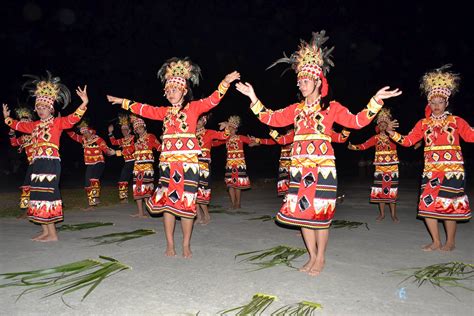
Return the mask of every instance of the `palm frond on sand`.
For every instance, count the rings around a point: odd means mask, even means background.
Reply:
[[[45,269],[21,272],[4,273],[0,275],[1,278],[10,282],[0,284],[0,288],[16,286],[29,287],[18,295],[17,301],[24,295],[34,291],[45,289],[52,289],[43,296],[44,298],[59,294],[63,296],[83,288],[89,288],[82,297],[82,301],[105,279],[123,270],[130,269],[130,267],[110,257],[100,256],[99,258],[105,260],[102,262],[97,260],[87,259],[63,265]]]
[[[368,231],[369,229],[368,224],[364,222],[349,221],[343,220],[333,220],[331,224],[331,228],[335,228],[335,229],[339,228],[343,228],[346,227],[350,229],[358,228],[360,226],[364,224]]]
[[[296,304],[288,305],[282,307],[275,311],[270,314],[272,316],[301,316],[299,315],[307,316],[311,316],[318,310],[322,309],[322,305],[318,303],[306,301],[302,301]]]
[[[108,222],[105,223],[101,222],[87,222],[89,223],[71,224],[64,224],[60,226],[58,226],[57,230],[60,231],[76,231],[81,230],[88,229],[105,226],[110,226],[115,224]]]
[[[109,244],[115,243],[120,244],[126,241],[154,234],[157,233],[153,230],[147,229],[140,229],[128,232],[124,232],[108,234],[94,237],[87,237],[82,239],[91,240],[97,243],[96,245],[100,245]]]
[[[261,315],[278,297],[274,296],[261,293],[256,293],[252,298],[250,302],[244,305],[233,308],[223,311],[219,312],[219,315],[226,315],[230,313],[233,315]]]
[[[248,256],[238,262],[246,262],[259,266],[254,271],[273,267],[277,265],[285,265],[289,267],[294,268],[291,264],[292,261],[306,253],[306,249],[302,248],[296,248],[283,245],[280,245],[275,247],[267,249],[248,252],[236,254],[235,258],[243,256]]]

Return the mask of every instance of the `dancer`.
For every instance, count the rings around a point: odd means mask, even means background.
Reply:
[[[292,226],[301,227],[303,238],[309,253],[309,260],[300,270],[313,276],[317,275],[322,271],[325,261],[325,253],[331,221],[334,215],[337,191],[337,185],[334,153],[331,143],[332,126],[334,122],[349,128],[359,129],[369,124],[383,105],[382,100],[402,94],[398,89],[391,90],[387,87],[380,89],[370,101],[366,108],[356,115],[351,114],[348,109],[336,101],[328,102],[328,85],[325,75],[333,64],[330,58],[331,49],[323,48],[322,44],[326,41],[325,31],[314,33],[310,44],[302,41],[298,51],[293,54],[288,58],[282,58],[272,65],[282,62],[290,62],[297,74],[297,84],[304,100],[277,111],[268,110],[257,97],[250,83],[240,83],[236,85],[238,91],[249,97],[251,101],[251,109],[261,122],[274,127],[282,127],[293,124],[295,129],[290,171],[290,187],[281,209],[278,213],[276,218],[278,222]]]
[[[219,103],[232,82],[240,78],[240,74],[236,71],[228,74],[212,95],[207,98],[192,102],[191,84],[198,85],[200,76],[200,68],[187,58],[183,59],[173,58],[165,62],[158,72],[158,76],[165,84],[165,95],[172,107],[156,107],[113,96],[106,96],[112,104],[121,104],[122,108],[144,117],[157,120],[163,120],[164,130],[162,152],[160,156],[160,186],[146,204],[151,213],[164,213],[164,224],[167,243],[166,256],[175,256],[174,237],[175,217],[181,217],[181,224],[183,232],[183,257],[188,258],[192,257],[190,242],[193,226],[193,221],[196,214],[196,199],[199,177],[199,170],[198,157],[200,150],[195,134],[198,117],[202,114],[209,111]]]
[[[162,145],[154,135],[147,132],[144,120],[132,114],[131,121],[135,134],[138,136],[134,146],[133,187],[133,197],[136,202],[138,213],[130,215],[133,217],[148,218],[143,208],[143,200],[145,204],[152,195],[154,191],[154,171],[153,164],[155,160],[153,150],[154,149],[160,153]]]
[[[88,202],[88,207],[83,208],[84,211],[90,211],[96,208],[100,203],[100,197],[101,187],[100,182],[105,166],[105,162],[103,154],[114,155],[115,151],[107,146],[106,142],[102,138],[97,135],[95,130],[90,127],[86,120],[82,120],[77,126],[79,129],[81,135],[78,134],[71,130],[67,131],[67,135],[76,142],[82,144],[84,151],[84,162],[86,166],[85,179],[85,186],[84,186]]]
[[[18,151],[20,154],[24,150],[28,162],[28,166],[26,172],[22,186],[20,186],[21,193],[19,206],[23,213],[16,218],[22,219],[27,218],[27,212],[30,199],[30,187],[32,167],[34,150],[32,136],[29,134],[24,134],[19,137],[16,137],[14,129],[10,129],[9,133],[10,139],[10,144],[14,147],[18,147]],[[33,122],[33,112],[27,107],[23,106],[15,109],[16,116],[20,122]]]
[[[222,128],[226,128],[229,132],[230,136],[226,141],[215,141],[213,146],[217,146],[222,144],[226,144],[227,154],[226,162],[225,183],[227,187],[231,202],[231,210],[241,209],[241,191],[252,188],[247,172],[244,149],[244,144],[248,144],[250,146],[254,146],[258,145],[255,141],[255,139],[247,136],[238,135],[237,131],[240,124],[240,116],[230,116],[227,122],[223,122],[220,124]]]
[[[61,83],[59,77],[54,77],[48,72],[45,78],[28,75],[30,79],[23,85],[35,99],[35,109],[40,119],[32,122],[24,122],[13,120],[10,116],[10,111],[7,104],[3,104],[3,114],[5,118],[5,123],[12,129],[32,135],[32,140],[34,148],[32,173],[31,178],[30,201],[28,209],[28,216],[31,221],[42,225],[43,232],[31,240],[44,242],[57,241],[58,239],[55,223],[63,220],[62,202],[59,190],[59,181],[61,170],[59,151],[59,144],[60,136],[63,130],[72,128],[82,117],[87,108],[88,101],[87,90],[87,84],[82,90],[79,86],[76,91],[82,102],[75,112],[65,117],[54,117],[54,102],[64,104],[63,108],[70,103],[70,93],[66,86]]]
[[[135,160],[134,159],[134,152],[135,148],[134,143],[134,136],[131,132],[130,128],[130,124],[128,115],[124,114],[119,114],[118,118],[121,131],[123,138],[117,139],[113,136],[114,126],[110,124],[108,128],[110,143],[115,146],[118,146],[122,149],[115,152],[117,156],[123,156],[124,162],[120,175],[118,183],[118,190],[120,203],[128,203],[128,198],[129,182],[131,178],[132,178]]]
[[[200,175],[199,180],[197,196],[197,212],[196,223],[207,225],[210,221],[210,216],[208,208],[211,198],[211,189],[210,185],[211,177],[211,156],[212,142],[218,140],[225,141],[230,135],[228,130],[218,131],[204,128],[209,118],[210,114],[200,116],[197,124],[196,135],[202,153],[199,156],[199,171]]]
[[[386,133],[387,125],[393,119],[389,109],[384,108],[378,114],[376,119],[377,125],[376,130],[377,134],[368,139],[365,143],[358,145],[354,145],[349,142],[348,148],[351,150],[361,151],[375,146],[375,153],[374,164],[375,168],[374,179],[374,183],[371,189],[370,202],[378,204],[380,213],[375,221],[382,221],[385,217],[385,204],[389,204],[392,221],[399,224],[399,220],[396,214],[396,202],[398,194],[398,183],[399,175],[398,168],[399,160],[398,160],[396,144],[390,139]]]
[[[458,221],[470,220],[471,216],[468,198],[464,191],[465,183],[464,163],[460,145],[460,137],[467,142],[474,142],[474,130],[465,120],[446,111],[450,96],[458,91],[460,75],[452,73],[447,65],[425,74],[421,81],[421,88],[427,97],[428,104],[425,108],[425,117],[417,122],[415,126],[407,136],[403,136],[393,130],[399,125],[395,119],[388,124],[387,132],[393,140],[404,146],[412,146],[424,139],[424,155],[425,159],[422,177],[421,192],[418,208],[418,216],[424,218],[427,227],[433,242],[421,248],[425,251],[432,251],[437,250],[450,251],[455,249],[456,225]],[[442,245],[438,227],[438,220],[443,220],[447,237],[446,243]]]

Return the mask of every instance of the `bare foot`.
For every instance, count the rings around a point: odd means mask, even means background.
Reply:
[[[133,217],[139,217],[140,214],[138,213],[133,213],[135,214],[131,214],[128,216]]]
[[[43,238],[47,236],[49,234],[47,233],[42,232],[42,233],[30,239],[33,241],[38,241]]]
[[[240,204],[236,206],[235,209],[241,209],[241,205]]]
[[[185,259],[189,259],[192,258],[192,253],[190,247],[191,246],[183,246],[183,256]]]
[[[324,267],[325,261],[324,259],[317,259],[312,267],[309,269],[308,274],[311,276],[317,276],[322,272]]]
[[[305,273],[309,271],[310,269],[314,264],[316,260],[310,258],[302,267],[297,270],[300,272],[305,272]]]
[[[126,199],[123,199],[119,202],[122,204],[127,204],[130,202]]]
[[[83,211],[91,211],[95,209],[95,206],[89,206],[85,208],[82,208]]]
[[[434,243],[433,241],[433,243],[426,245],[422,247],[422,250],[427,252],[432,251],[439,250],[441,245],[440,243]]]
[[[174,248],[174,246],[170,246],[172,247],[167,247],[166,251],[165,252],[165,256],[170,257],[174,257],[176,256],[176,252]]]
[[[47,236],[41,239],[40,239],[36,241],[43,242],[49,242],[58,241],[58,237],[56,236],[47,235]]]
[[[377,222],[379,222],[383,220],[384,220],[385,216],[379,215],[376,219]]]
[[[200,224],[205,225],[209,224],[211,219],[210,220],[210,215],[209,217],[205,217],[202,222],[202,223]]]
[[[392,216],[392,221],[396,224],[400,223],[400,221],[396,216]]]
[[[455,244],[447,243],[439,249],[442,251],[453,251],[455,248]]]

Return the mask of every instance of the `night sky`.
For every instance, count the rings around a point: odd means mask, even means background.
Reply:
[[[295,74],[290,71],[280,78],[284,65],[265,71],[266,67],[282,56],[282,52],[292,53],[297,47],[300,39],[309,40],[312,31],[326,30],[329,37],[328,45],[335,46],[333,57],[336,65],[327,76],[335,99],[347,106],[354,113],[362,109],[373,94],[384,85],[402,88],[404,95],[386,102],[401,125],[399,131],[406,134],[422,116],[426,100],[419,90],[419,81],[424,72],[448,63],[453,64],[453,70],[462,75],[460,92],[450,100],[451,111],[474,125],[473,106],[473,43],[470,11],[453,1],[445,2],[443,7],[434,6],[432,1],[418,4],[405,2],[321,1],[102,1],[24,1],[18,0],[2,5],[0,39],[2,46],[1,71],[1,100],[14,108],[18,101],[33,104],[21,90],[22,74],[44,75],[47,68],[72,90],[87,83],[90,101],[87,115],[102,137],[107,137],[107,124],[117,116],[120,106],[107,103],[105,95],[110,94],[156,105],[167,105],[160,82],[156,77],[156,72],[165,60],[171,57],[189,57],[202,68],[203,78],[199,87],[192,90],[196,98],[209,95],[227,73],[237,69],[242,75],[242,80],[252,83],[258,96],[266,106],[275,110],[296,101],[297,91]],[[209,127],[216,128],[218,123],[232,114],[239,114],[244,122],[240,133],[267,137],[269,129],[258,122],[248,108],[248,98],[231,89],[213,114]],[[275,176],[279,147],[247,149],[249,175]],[[61,152],[65,174],[76,165],[81,173],[83,169],[81,147],[63,135]],[[339,174],[354,167],[362,155],[368,159],[373,158],[373,150],[363,154],[346,151],[345,145],[335,145]],[[0,159],[0,170],[9,169],[10,160],[20,157],[8,146],[7,129],[3,124],[0,140],[1,151],[9,153]],[[352,143],[359,143],[371,137],[375,129],[372,125],[350,135]],[[422,151],[402,148],[398,151],[402,160],[422,160]],[[106,177],[114,178],[113,169],[120,165],[120,159],[109,157]],[[469,170],[474,158],[473,146],[466,143],[463,149]],[[215,168],[223,169],[223,148],[215,151]],[[68,115],[80,104],[80,100],[73,92],[72,105],[61,112]],[[148,121],[148,130],[161,136],[161,123]],[[267,159],[267,163],[257,163],[258,159]]]

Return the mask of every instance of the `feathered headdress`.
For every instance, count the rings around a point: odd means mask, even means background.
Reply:
[[[195,64],[187,57],[181,59],[174,57],[167,60],[161,67],[158,71],[157,76],[165,85],[164,91],[170,88],[177,88],[183,90],[188,86],[188,81],[195,86],[199,85],[199,83],[201,76],[201,70],[199,66]]]
[[[134,129],[135,129],[140,126],[142,126],[146,128],[146,125],[143,119],[135,115],[131,115],[130,117],[130,121],[132,124]]]
[[[284,52],[284,57],[279,59],[269,66],[267,69],[271,68],[280,63],[286,63],[290,64],[290,68],[286,69],[283,73],[284,74],[287,70],[292,69],[297,73],[297,78],[307,78],[316,79],[320,78],[322,81],[322,86],[321,93],[322,97],[326,96],[328,92],[328,86],[326,76],[330,69],[334,65],[331,54],[334,48],[335,47],[327,48],[322,45],[330,38],[325,36],[325,30],[318,32],[313,32],[311,41],[307,42],[303,40],[300,40],[299,49],[288,57]]]
[[[236,129],[240,126],[240,123],[241,121],[239,116],[233,115],[235,116],[230,116],[228,120],[228,125]]]
[[[43,78],[42,77],[26,74],[22,76],[29,78],[31,78],[23,84],[22,89],[27,89],[30,95],[36,97],[35,104],[35,109],[39,106],[45,106],[54,111],[54,101],[63,104],[62,110],[70,103],[71,96],[69,90],[64,84],[60,83],[60,77],[53,77],[49,71],[46,70],[47,76]]]
[[[33,115],[32,110],[28,107],[24,106],[20,106],[15,109],[15,113],[18,119],[20,120],[25,119],[30,121],[33,120]]]
[[[377,115],[376,122],[378,124],[382,122],[386,122],[387,123],[391,121],[392,119],[392,117],[390,109],[384,107],[379,111]]]

